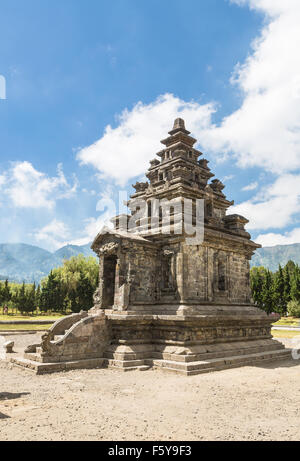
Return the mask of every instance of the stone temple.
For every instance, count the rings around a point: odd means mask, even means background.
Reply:
[[[249,364],[254,364],[287,358],[291,353],[271,337],[271,324],[275,319],[253,305],[251,298],[249,262],[258,245],[251,241],[249,233],[243,228],[248,220],[239,215],[226,213],[233,202],[227,200],[223,192],[224,186],[218,179],[211,180],[213,175],[201,152],[194,148],[196,141],[186,129],[183,119],[177,119],[167,138],[162,141],[164,147],[151,162],[147,175],[149,182],[136,184],[134,193],[128,203],[131,214],[118,216],[113,219],[114,229],[104,228],[93,241],[92,248],[99,258],[100,268],[99,285],[94,296],[95,304],[90,311],[71,315],[57,321],[42,338],[42,342],[28,347],[23,356],[10,359],[16,364],[42,373],[79,368],[108,367],[123,370],[158,368],[190,375]],[[182,211],[184,203],[190,217],[189,226],[182,226]],[[200,222],[204,223],[200,237],[191,238],[191,232]],[[197,203],[203,204],[197,209]],[[134,220],[135,226],[129,225]]]

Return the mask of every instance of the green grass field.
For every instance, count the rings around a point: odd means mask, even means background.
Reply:
[[[41,324],[21,325],[11,324],[7,325],[3,324],[0,324],[0,333],[1,335],[1,331],[40,331],[48,330],[52,325],[53,324],[47,324],[39,325]]]
[[[6,315],[0,314],[0,324],[2,320],[3,321],[17,321],[28,320],[37,321],[41,320],[46,321],[55,321],[60,318],[64,316],[64,315],[57,314],[43,315],[23,315],[19,314],[11,315],[13,314]]]
[[[286,330],[272,330],[272,334],[274,338],[284,338],[291,339],[291,338],[300,336],[300,331]]]
[[[299,318],[291,317],[282,317],[281,319],[273,324],[275,326],[299,326],[300,322],[300,320]]]

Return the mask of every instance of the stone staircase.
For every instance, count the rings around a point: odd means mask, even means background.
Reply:
[[[22,356],[11,357],[10,362],[15,365],[35,372],[39,374],[49,373],[74,369],[89,368],[98,368],[103,366],[103,352],[107,344],[106,332],[107,333],[105,316],[101,315],[95,316],[82,312],[58,320],[42,337],[42,343],[28,346]]]
[[[265,361],[268,362],[282,360],[287,360],[291,355],[290,351],[284,350],[265,352],[245,355],[231,356],[215,359],[209,359],[201,361],[187,362],[182,362],[163,360],[153,360],[153,367],[168,371],[184,374],[188,376],[232,368],[250,365],[258,365]]]
[[[145,345],[130,347],[111,345],[104,354],[103,366],[124,371],[139,370],[145,370],[152,368],[188,375],[193,375],[231,368],[250,365],[254,365],[265,362],[270,362],[289,359],[291,356],[291,351],[278,342],[273,340],[262,340],[260,341],[253,341],[254,345],[249,345],[249,342],[232,343],[231,348],[227,345],[227,350],[224,350],[224,345],[212,346],[204,346],[205,352],[186,355],[177,354],[173,352],[164,351],[169,348],[160,346],[150,345],[146,348]]]
[[[269,362],[290,359],[292,350],[285,349],[283,345],[269,336],[259,339],[242,339],[229,341],[221,343],[212,342],[207,344],[192,343],[191,345],[179,345],[171,341],[166,344],[155,340],[146,344],[142,339],[130,342],[122,341],[115,343],[111,343],[110,332],[105,315],[88,315],[84,312],[60,320],[54,324],[46,334],[41,344],[35,344],[28,347],[22,357],[16,356],[10,358],[10,362],[17,366],[25,368],[39,374],[65,371],[73,369],[105,367],[121,371],[144,370],[152,368],[189,375],[193,375],[247,365],[254,365]]]

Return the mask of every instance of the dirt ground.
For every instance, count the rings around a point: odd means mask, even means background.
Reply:
[[[252,366],[189,377],[154,370],[123,373],[105,369],[72,371],[65,373],[38,376],[26,370],[14,368],[0,361],[0,440],[136,440],[167,440],[176,441],[199,440],[300,440],[300,361],[291,361],[258,366]],[[17,348],[36,341],[36,335],[13,336]]]

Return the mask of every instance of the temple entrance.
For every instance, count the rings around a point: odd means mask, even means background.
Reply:
[[[103,295],[103,304],[104,308],[109,308],[114,305],[115,287],[116,272],[117,260],[117,256],[114,255],[104,256],[104,265],[103,276],[104,280]]]

